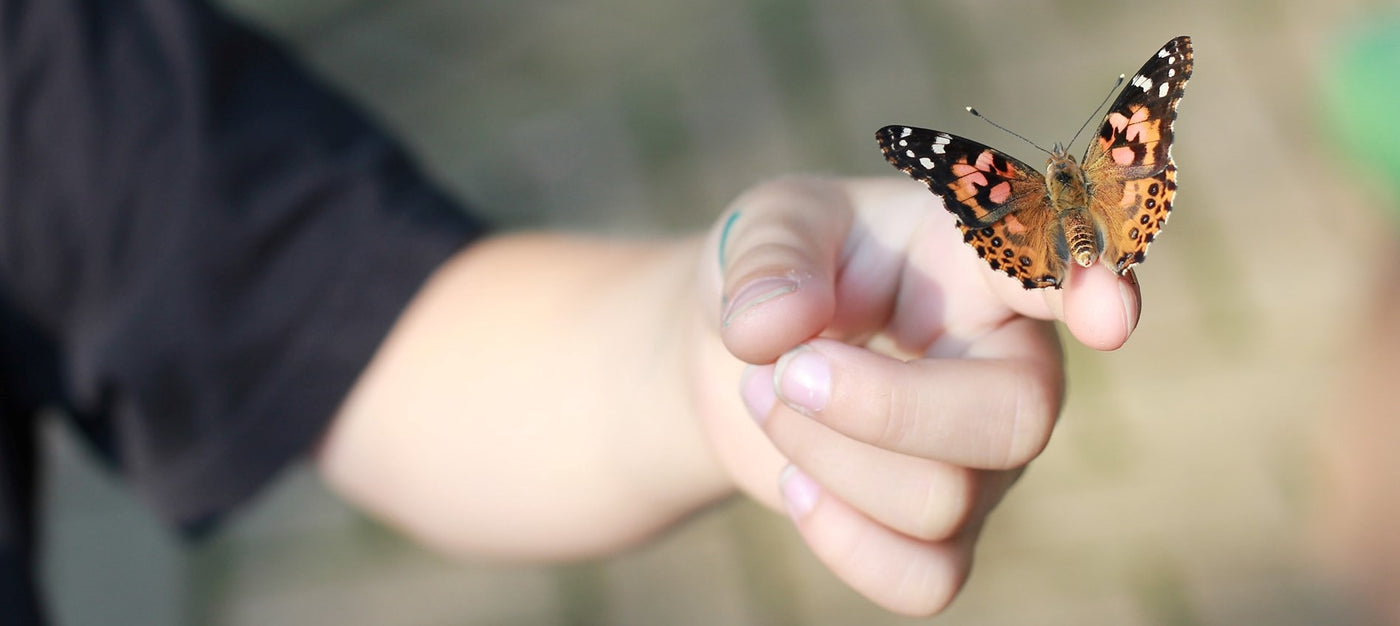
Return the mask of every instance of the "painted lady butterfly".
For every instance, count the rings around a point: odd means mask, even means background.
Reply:
[[[1086,268],[1100,258],[1121,275],[1144,260],[1147,249],[1168,219],[1176,189],[1176,168],[1170,155],[1176,109],[1194,67],[1190,37],[1173,38],[1142,66],[1114,100],[1080,164],[1057,142],[1050,154],[1045,177],[1024,163],[986,145],[948,133],[905,126],[888,126],[877,131],[877,139],[888,162],[928,186],[957,218],[965,239],[992,268],[1020,281],[1026,289],[1061,286],[1070,259]]]

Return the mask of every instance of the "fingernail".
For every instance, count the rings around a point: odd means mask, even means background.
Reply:
[[[1136,294],[1135,286],[1137,283],[1135,273],[1131,270],[1125,275],[1129,282],[1119,281],[1119,288],[1121,297],[1123,301],[1126,318],[1127,326],[1130,333],[1134,330],[1140,318],[1139,299]]]
[[[830,365],[826,356],[804,344],[783,355],[777,362],[774,374],[774,385],[778,395],[784,403],[806,414],[818,412],[825,408],[830,397],[831,375]]]
[[[820,493],[820,487],[812,478],[793,465],[788,465],[781,473],[779,479],[779,485],[785,506],[790,516],[796,520],[803,518],[814,508]]]
[[[756,280],[738,289],[726,302],[722,318],[722,325],[727,327],[733,320],[757,306],[768,301],[795,291],[798,283],[792,278],[783,276],[771,276]]]
[[[761,425],[765,422],[776,402],[776,395],[773,388],[771,372],[766,371],[769,366],[759,366],[749,365],[741,376],[740,387],[741,398],[752,418]]]

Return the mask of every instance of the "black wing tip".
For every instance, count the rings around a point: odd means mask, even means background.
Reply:
[[[889,125],[883,127],[876,131],[875,137],[882,149],[887,152],[892,148],[894,142],[899,135],[907,127],[898,125]]]
[[[1171,50],[1182,51],[1184,50],[1187,55],[1190,55],[1192,51],[1192,40],[1190,36],[1186,35],[1180,35],[1170,40],[1162,46],[1162,51],[1167,51]]]

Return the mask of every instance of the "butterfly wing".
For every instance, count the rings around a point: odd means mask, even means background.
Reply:
[[[1176,190],[1176,169],[1171,152],[1177,108],[1193,69],[1193,55],[1190,37],[1182,36],[1171,40],[1155,53],[1129,81],[1110,108],[1095,139],[1090,142],[1083,163],[1092,194],[1090,210],[1100,225],[1104,239],[1101,258],[1120,274],[1144,260],[1147,249],[1169,217]]]
[[[1020,281],[1025,288],[1058,287],[1062,279],[1067,252],[1062,241],[1054,242],[1049,235],[1053,212],[1047,197],[1044,177],[1029,165],[980,143],[944,132],[905,126],[888,126],[877,131],[877,139],[886,158],[891,164],[925,185],[944,200],[945,207],[956,216],[965,239],[992,268]]]

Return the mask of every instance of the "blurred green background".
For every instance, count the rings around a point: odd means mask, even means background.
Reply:
[[[975,2],[808,0],[624,1],[238,0],[226,6],[288,41],[306,62],[401,133],[434,176],[478,209],[510,227],[554,227],[633,235],[695,231],[709,225],[733,196],[758,181],[789,172],[895,176],[872,139],[875,129],[892,122],[932,127],[982,139],[1036,164],[1042,157],[963,112],[967,104],[1042,144],[1068,140],[1120,73],[1130,73],[1172,35],[1192,35],[1197,64],[1176,124],[1180,188],[1173,220],[1140,273],[1146,305],[1135,338],[1115,354],[1070,347],[1071,395],[1057,436],[990,522],[970,585],[939,624],[1347,624],[1355,612],[1312,546],[1321,480],[1312,439],[1328,417],[1331,387],[1370,286],[1390,267],[1375,250],[1389,248],[1393,232],[1378,206],[1395,205],[1383,177],[1357,176],[1351,143],[1330,140],[1354,113],[1322,96],[1346,91],[1333,65],[1358,25],[1395,12],[1377,2]],[[740,499],[721,505],[652,544],[610,559],[561,567],[448,562],[418,549],[339,504],[303,469],[278,484],[210,543],[184,551],[56,429],[48,499],[48,583],[58,619],[64,624],[900,624],[837,582],[807,553],[784,518]]]

